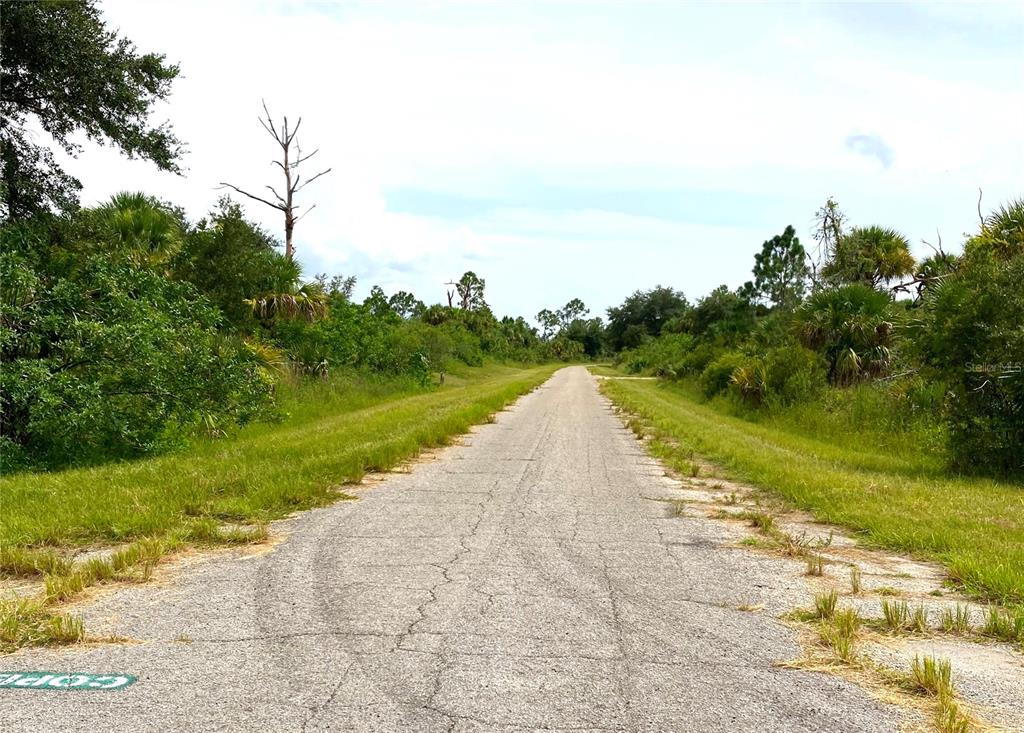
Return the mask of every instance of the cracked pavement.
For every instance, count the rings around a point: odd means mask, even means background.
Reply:
[[[899,727],[899,713],[844,681],[822,674],[778,667],[775,663],[801,656],[794,632],[774,618],[799,585],[773,559],[725,546],[731,538],[719,524],[697,518],[669,516],[672,481],[619,421],[584,367],[566,368],[457,446],[359,493],[360,499],[301,514],[275,526],[289,534],[273,551],[253,557],[227,553],[180,570],[172,582],[121,588],[82,608],[89,632],[119,635],[138,641],[22,651],[0,659],[1,669],[125,673],[139,676],[134,685],[114,693],[0,689],[0,729],[7,731],[514,731],[891,731]],[[736,610],[744,604],[765,604],[764,614]]]

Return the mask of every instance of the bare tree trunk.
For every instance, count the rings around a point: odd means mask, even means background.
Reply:
[[[283,197],[270,185],[266,186],[274,196],[274,202],[248,192],[232,184],[224,182],[219,184],[283,212],[285,221],[285,255],[291,261],[294,257],[294,247],[293,236],[295,224],[306,214],[313,210],[315,203],[299,216],[295,216],[299,206],[294,203],[295,194],[314,180],[330,172],[331,168],[322,171],[303,182],[298,169],[301,164],[315,155],[318,149],[307,155],[303,156],[296,136],[302,120],[301,116],[294,128],[290,130],[288,118],[284,117],[279,129],[274,122],[264,102],[263,107],[267,119],[260,118],[260,123],[281,147],[282,159],[272,161],[283,171],[285,178],[285,193]],[[292,161],[292,146],[293,142],[295,146],[295,155]]]

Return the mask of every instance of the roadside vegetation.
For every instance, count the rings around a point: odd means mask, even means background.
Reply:
[[[467,430],[547,378],[554,362],[582,359],[588,351],[587,309],[578,299],[553,312],[542,333],[521,317],[497,317],[488,305],[485,279],[468,271],[439,292],[445,302],[429,305],[412,293],[374,288],[357,301],[355,277],[304,274],[294,254],[303,244],[298,220],[311,209],[304,187],[329,169],[303,180],[298,167],[310,154],[279,161],[288,186],[282,211],[284,240],[251,221],[238,201],[220,197],[205,217],[191,219],[181,207],[143,192],[122,192],[92,207],[79,204],[80,183],[53,154],[58,148],[73,158],[83,137],[181,174],[184,146],[169,124],[152,125],[151,112],[168,98],[179,68],[159,54],[143,53],[106,26],[94,1],[70,3],[14,3],[0,13],[0,88],[0,341],[0,652],[28,644],[75,641],[85,633],[80,620],[60,613],[59,605],[100,582],[146,580],[161,557],[184,547],[256,543],[267,538],[266,522],[346,496],[341,488],[371,471],[384,471]],[[299,122],[276,121],[269,113],[263,121],[285,154],[297,154]],[[10,585],[39,589],[33,597],[6,593]],[[229,184],[247,199],[260,198]]]
[[[545,380],[555,367],[522,368],[492,366],[464,369],[444,387],[427,389],[400,381],[355,392],[333,383],[303,386],[294,399],[305,408],[277,424],[255,424],[230,437],[158,457],[39,474],[23,472],[0,479],[4,510],[0,524],[0,577],[35,578],[44,584],[39,598],[0,601],[0,652],[29,643],[55,643],[78,640],[84,632],[79,621],[58,612],[57,605],[101,581],[145,581],[161,556],[184,547],[248,544],[266,539],[265,523],[297,511],[348,498],[343,486],[359,481],[368,472],[389,470],[427,447],[443,445]],[[94,554],[75,562],[77,552],[113,547],[113,553]]]
[[[684,474],[697,466],[694,456],[706,458],[737,477],[776,493],[819,519],[852,528],[867,543],[937,560],[947,567],[951,579],[977,597],[1004,604],[1024,604],[1024,288],[1024,200],[1013,201],[980,218],[978,229],[955,255],[936,246],[933,256],[916,262],[903,234],[880,226],[852,227],[831,198],[818,212],[815,251],[807,254],[792,227],[764,243],[755,260],[752,280],[734,291],[722,285],[692,305],[681,293],[662,287],[635,293],[609,312],[608,336],[620,374],[656,376],[658,381],[607,380],[603,390],[654,435],[652,449]]]
[[[770,419],[763,422],[733,415],[714,404],[702,403],[697,390],[680,385],[630,380],[606,380],[602,388],[613,401],[645,422],[656,439],[650,446],[659,457],[685,471],[695,453],[718,464],[731,475],[777,493],[795,505],[811,511],[819,520],[852,528],[867,543],[937,560],[947,566],[951,577],[977,596],[1008,603],[1024,603],[1024,517],[1020,484],[975,477],[945,476],[934,464],[898,454],[851,431],[843,441],[828,432],[818,437],[784,429]]]

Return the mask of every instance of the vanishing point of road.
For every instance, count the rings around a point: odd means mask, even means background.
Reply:
[[[360,492],[360,499],[301,514],[280,525],[287,537],[271,551],[251,556],[224,554],[180,568],[172,580],[120,589],[83,607],[88,629],[111,628],[127,641],[28,651],[0,658],[0,669],[119,673],[138,676],[135,685],[113,691],[0,689],[0,731],[19,731],[454,731],[892,731],[899,726],[893,711],[846,682],[823,674],[780,667],[779,662],[801,656],[794,632],[769,614],[736,610],[741,604],[766,602],[795,582],[755,553],[725,546],[719,526],[705,519],[670,516],[671,480],[616,417],[585,368],[564,369],[460,444]]]

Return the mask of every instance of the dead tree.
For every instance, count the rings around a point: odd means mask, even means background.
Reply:
[[[267,185],[274,197],[274,201],[255,195],[232,184],[221,181],[220,186],[228,187],[243,195],[283,212],[285,219],[285,254],[290,261],[294,257],[293,233],[296,222],[315,208],[315,203],[297,217],[296,212],[301,207],[294,203],[295,194],[320,177],[332,171],[331,167],[322,171],[303,181],[298,169],[300,165],[314,156],[320,150],[318,149],[304,156],[296,136],[302,121],[301,116],[292,129],[286,116],[280,125],[275,125],[264,101],[263,108],[267,118],[258,118],[261,124],[280,146],[283,159],[271,161],[282,170],[285,178],[284,197],[273,186]]]

